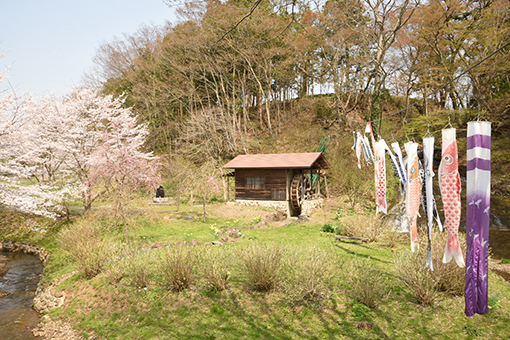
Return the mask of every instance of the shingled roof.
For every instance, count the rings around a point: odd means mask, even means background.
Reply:
[[[308,169],[312,167],[317,167],[323,169],[329,168],[329,165],[324,156],[321,152],[315,152],[311,153],[294,153],[272,154],[239,155],[222,168],[229,169],[263,168],[268,169]]]

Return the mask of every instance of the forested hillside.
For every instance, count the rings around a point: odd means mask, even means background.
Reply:
[[[334,115],[328,115],[326,125],[372,120],[376,136],[384,131],[385,117],[415,102],[420,103],[394,116],[403,126],[411,115],[425,115],[436,110],[471,110],[488,114],[490,119],[498,121],[496,129],[506,126],[505,117],[508,113],[510,86],[509,71],[510,11],[507,0],[481,1],[416,1],[348,0],[317,2],[230,1],[226,2],[191,0],[178,9],[180,23],[163,27],[142,27],[134,34],[106,43],[100,47],[95,58],[97,78],[108,94],[127,94],[125,105],[134,106],[136,112],[150,127],[151,135],[149,147],[162,153],[185,153],[195,161],[210,159],[220,162],[237,154],[257,151],[259,145],[258,136],[263,133],[277,140],[285,124],[298,120],[292,108],[297,100],[319,94],[331,94],[326,107],[314,107],[312,115],[321,116],[324,111],[333,110]]]

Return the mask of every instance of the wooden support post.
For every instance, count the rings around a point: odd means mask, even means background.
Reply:
[[[326,192],[326,198],[329,198],[329,192],[327,183],[327,179],[326,175],[324,175],[324,179]]]
[[[227,202],[231,201],[230,200],[230,176],[227,176]]]
[[[320,169],[318,169],[317,172],[317,190],[318,196],[319,198],[321,194],[320,189]]]

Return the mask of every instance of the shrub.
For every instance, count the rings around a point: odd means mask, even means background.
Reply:
[[[326,224],[322,227],[322,231],[326,233],[334,233],[335,231],[335,227],[331,224]]]
[[[432,245],[433,271],[430,273],[434,278],[437,290],[455,296],[459,296],[464,294],[465,282],[465,268],[461,268],[456,264],[455,260],[445,264],[442,261],[444,255],[444,251],[447,240],[447,232],[439,233],[436,232],[432,234]],[[465,252],[467,248],[466,242],[466,238],[462,236],[459,236],[459,240],[462,250]],[[423,244],[424,252],[426,252],[426,244]]]
[[[399,277],[404,283],[411,294],[419,303],[426,305],[432,304],[435,300],[438,292],[443,292],[450,295],[459,296],[464,294],[465,280],[465,268],[460,268],[453,259],[450,263],[443,263],[444,250],[447,240],[447,232],[439,233],[435,231],[432,235],[432,249],[433,271],[426,267],[427,245],[427,239],[426,234],[421,234],[422,246],[419,251],[413,254],[402,254],[396,258],[396,264]],[[461,245],[461,249],[466,250],[466,244],[465,237],[459,236],[459,240]]]
[[[125,271],[124,264],[122,261],[112,261],[106,266],[105,271],[106,275],[110,284],[114,285],[118,283],[123,279],[125,275]]]
[[[318,302],[329,297],[331,291],[332,279],[338,276],[338,268],[340,267],[335,261],[335,257],[330,253],[315,246],[302,251],[300,249],[299,253],[292,254],[292,264],[289,268],[289,277],[285,285],[285,290],[286,294],[291,300],[301,302]]]
[[[181,291],[190,287],[193,282],[193,279],[196,255],[196,250],[194,246],[182,245],[173,246],[165,248],[161,254],[160,261],[160,266],[161,272],[171,290],[176,291]]]
[[[388,287],[387,280],[376,267],[370,258],[363,259],[356,256],[349,265],[349,287],[348,294],[360,303],[371,308],[377,306],[378,302],[388,294]]]
[[[379,240],[387,246],[391,248],[394,248],[398,246],[396,245],[406,245],[410,244],[410,238],[409,233],[404,233],[400,232],[392,231],[387,228],[382,231],[382,233],[380,236]]]
[[[126,265],[126,271],[132,285],[140,288],[148,286],[149,282],[149,277],[152,271],[152,258],[150,252],[139,252],[141,253],[136,253],[126,259],[125,263]]]
[[[230,270],[232,259],[232,254],[226,247],[207,247],[203,249],[202,254],[201,273],[203,278],[204,278],[209,289],[216,291],[221,291],[228,288],[228,283],[231,277]]]
[[[369,242],[376,242],[382,235],[384,230],[380,226],[380,221],[378,216],[370,214],[371,215],[356,215],[345,217],[343,220],[342,230],[345,235],[349,236],[365,238],[369,240]]]
[[[418,251],[414,253],[406,251],[396,255],[395,260],[395,264],[397,272],[397,276],[403,283],[407,290],[417,303],[424,305],[431,305],[436,300],[437,292],[435,280],[429,269],[425,266],[426,260],[426,251]]]
[[[280,245],[271,243],[267,244],[260,244],[256,243],[249,246],[241,252],[240,257],[246,270],[248,282],[253,290],[266,292],[274,290],[281,281],[282,275],[284,252]]]
[[[69,228],[61,231],[58,240],[62,247],[70,256],[75,262],[80,272],[88,279],[92,278],[98,274],[103,270],[110,259],[114,257],[118,247],[116,247],[114,242],[103,233],[101,226],[88,220],[82,220]]]

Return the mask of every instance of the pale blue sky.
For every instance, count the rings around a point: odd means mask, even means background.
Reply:
[[[90,71],[93,65],[92,60],[99,45],[104,42],[111,41],[114,36],[121,37],[123,33],[134,33],[141,24],[152,24],[163,25],[166,20],[175,23],[173,12],[162,0],[0,0],[0,55],[5,54],[4,58],[0,59],[0,71],[8,65],[12,65],[9,82],[18,92],[29,92],[39,96],[53,93],[58,96],[66,94],[69,88],[79,85],[85,71]]]

